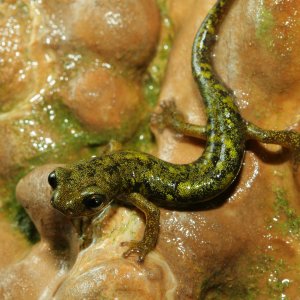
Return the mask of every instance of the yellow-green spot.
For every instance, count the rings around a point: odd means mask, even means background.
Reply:
[[[216,134],[213,134],[211,137],[210,141],[213,143],[220,143],[221,141],[221,137]]]
[[[200,63],[200,67],[203,69],[211,70],[211,65],[207,63]]]
[[[173,202],[174,198],[172,195],[168,194],[166,196],[166,200],[171,202],[172,200]]]
[[[226,147],[226,148],[230,148],[230,149],[234,148],[234,146],[232,142],[233,141],[229,139],[225,139],[224,143]]]
[[[208,33],[213,35],[215,33],[215,29],[211,19],[210,18],[207,22],[206,28],[207,28]]]
[[[229,118],[226,118],[226,123],[230,126],[228,127],[233,127],[234,125],[233,121]],[[232,147],[234,146],[232,145],[231,145]]]
[[[218,83],[214,84],[213,86],[216,91],[219,90],[225,92],[227,92],[227,89],[222,85]]]
[[[202,70],[201,73],[202,77],[207,78],[205,79],[210,79],[212,76],[211,72]]]
[[[230,151],[230,156],[233,160],[234,159],[238,157],[238,154],[235,148],[231,148]]]
[[[181,197],[187,197],[189,192],[191,189],[191,182],[187,181],[185,182],[181,182],[179,183],[177,188],[178,192]]]
[[[231,96],[227,96],[223,98],[222,101],[225,105],[231,109],[236,112],[238,112],[237,106],[235,104],[234,100]]]

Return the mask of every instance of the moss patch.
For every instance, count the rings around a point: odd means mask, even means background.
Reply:
[[[199,298],[205,300],[211,299],[218,300],[230,299],[234,300],[247,299],[245,300],[264,299],[288,299],[284,294],[288,287],[292,284],[292,280],[288,279],[285,273],[289,269],[283,259],[275,259],[273,256],[265,255],[257,255],[250,258],[244,257],[237,259],[234,264],[218,271],[204,281],[201,287],[201,292]]]
[[[286,190],[278,188],[274,191],[275,197],[275,201],[274,205],[275,215],[270,223],[270,228],[272,226],[285,236],[289,235],[290,236],[298,240],[300,239],[300,217],[294,208],[291,208],[288,200]]]
[[[0,178],[0,197],[2,204],[2,209],[14,225],[18,227],[30,241],[34,242],[38,240],[38,236],[33,224],[22,207],[17,202],[15,196],[15,187],[18,181],[35,167],[46,163],[71,162],[81,158],[86,158],[92,155],[99,155],[103,146],[113,139],[123,142],[126,148],[148,151],[154,142],[149,126],[149,117],[151,109],[157,102],[171,47],[173,35],[172,23],[169,17],[165,0],[158,0],[162,18],[161,35],[156,55],[145,73],[143,80],[144,95],[149,108],[142,117],[142,120],[135,133],[128,129],[132,124],[126,124],[117,132],[113,130],[108,130],[100,134],[87,130],[54,93],[34,103],[24,103],[24,108],[14,112],[8,112],[7,119],[5,126],[9,127],[10,132],[18,143],[18,145],[26,155],[16,167],[10,178]],[[67,55],[62,58],[61,67],[69,78],[75,77],[79,68],[88,65],[93,65],[93,61],[99,61],[92,55]],[[23,113],[26,109],[31,111]]]
[[[158,45],[156,54],[149,66],[144,77],[143,83],[144,89],[144,94],[145,98],[151,107],[153,107],[156,105],[160,91],[161,84],[164,77],[167,64],[172,45],[174,32],[172,22],[168,14],[167,6],[165,0],[157,0],[161,15],[161,31],[160,40]]]
[[[265,6],[267,4],[261,4],[260,8],[257,10],[256,29],[256,36],[263,45],[269,50],[273,49],[274,47],[273,34],[273,29],[275,25],[275,21],[273,16],[272,11]]]

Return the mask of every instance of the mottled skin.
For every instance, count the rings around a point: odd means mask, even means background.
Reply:
[[[214,72],[211,61],[211,49],[215,41],[216,29],[220,19],[224,15],[223,8],[230,1],[218,1],[211,10],[198,31],[193,45],[192,58],[193,73],[200,90],[207,112],[207,126],[203,127],[186,123],[177,111],[173,102],[166,103],[162,107],[162,112],[154,117],[154,121],[158,127],[168,127],[189,136],[201,138],[205,137],[207,142],[204,152],[201,157],[192,163],[183,165],[172,164],[145,153],[130,151],[116,151],[99,157],[81,161],[65,168],[58,168],[49,175],[49,182],[53,189],[52,205],[63,213],[72,217],[78,217],[98,213],[114,200],[132,204],[145,213],[146,217],[146,226],[144,236],[141,241],[133,241],[125,243],[129,248],[124,254],[125,258],[132,253],[138,254],[138,261],[143,261],[147,253],[155,247],[159,232],[159,208],[155,205],[176,209],[187,209],[196,204],[215,198],[226,190],[233,182],[239,173],[243,160],[246,139],[254,139],[267,143],[279,144],[292,149],[295,157],[295,167],[300,163],[300,134],[290,131],[265,131],[243,120],[235,103],[233,92],[224,85]]]

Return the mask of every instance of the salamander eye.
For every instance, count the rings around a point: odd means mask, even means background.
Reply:
[[[100,194],[93,194],[86,196],[83,200],[83,204],[89,209],[93,209],[99,207],[105,200],[105,196]]]
[[[48,181],[49,185],[53,188],[51,189],[55,189],[57,186],[57,179],[55,171],[52,171],[48,176]]]

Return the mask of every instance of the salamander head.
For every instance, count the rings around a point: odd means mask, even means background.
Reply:
[[[58,167],[48,175],[48,181],[53,190],[51,201],[52,206],[66,215],[73,217],[85,216],[95,214],[102,211],[112,200],[116,193],[113,189],[111,174],[103,170],[104,166],[100,160],[93,159],[91,160],[82,161],[66,168]]]

